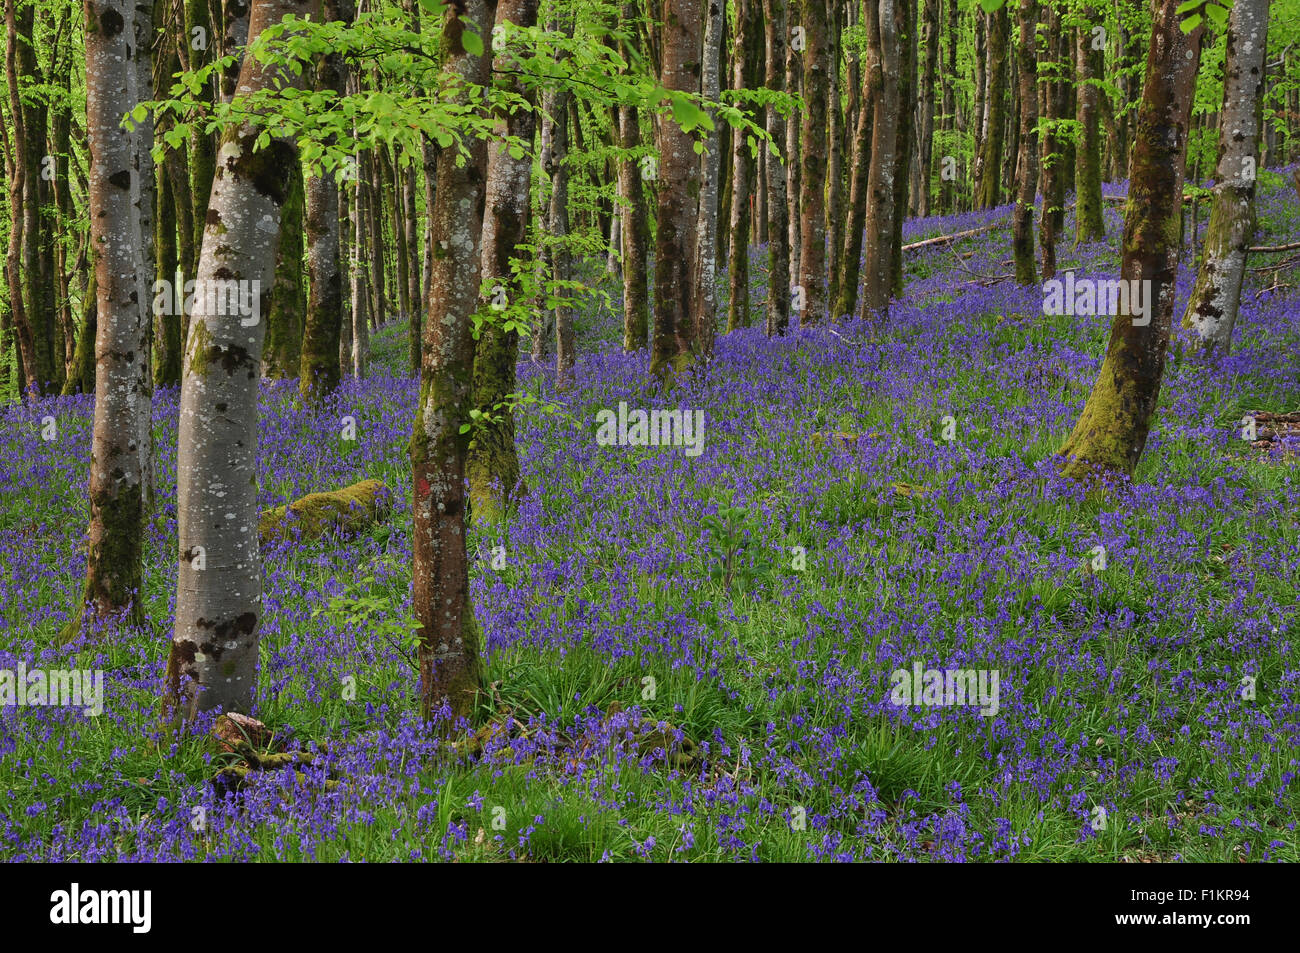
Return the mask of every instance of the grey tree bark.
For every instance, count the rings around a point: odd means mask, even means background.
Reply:
[[[1202,261],[1182,324],[1194,332],[1200,348],[1207,354],[1228,354],[1238,312],[1248,250],[1254,229],[1254,201],[1263,101],[1269,0],[1233,0],[1227,31],[1223,103],[1219,126],[1219,156]]]
[[[255,697],[262,602],[257,493],[258,401],[262,347],[274,273],[281,212],[289,188],[290,166],[298,160],[293,143],[276,137],[261,152],[253,149],[260,131],[248,122],[221,136],[196,280],[203,288],[238,289],[239,307],[230,315],[229,296],[197,295],[185,348],[180,407],[177,472],[179,556],[175,625],[167,672],[164,707],[168,716],[186,721],[211,708],[249,712]],[[288,15],[321,17],[321,0],[256,0],[250,12],[249,41]],[[244,97],[277,84],[300,86],[303,77],[245,58],[234,97]]]
[[[145,502],[141,420],[150,392],[140,352],[142,339],[149,336],[144,286],[141,280],[139,218],[134,203],[139,193],[135,135],[121,127],[121,118],[133,105],[137,78],[132,0],[92,0],[86,4],[86,62],[89,214],[97,303],[95,402],[90,471],[90,523],[86,581],[81,605],[74,608],[71,630],[76,631],[83,618],[82,608],[100,620],[126,611],[133,622],[142,618],[140,599]]]

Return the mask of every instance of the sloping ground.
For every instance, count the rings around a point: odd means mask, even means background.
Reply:
[[[0,712],[0,857],[56,859],[302,858],[763,859],[1297,860],[1295,772],[1300,735],[1295,596],[1300,563],[1300,489],[1293,466],[1252,453],[1237,432],[1246,412],[1300,410],[1300,298],[1246,294],[1233,356],[1210,368],[1172,354],[1159,417],[1135,481],[1094,499],[1056,478],[1052,455],[1077,415],[1098,367],[1109,319],[1043,315],[1041,290],[979,280],[1007,270],[1009,227],[910,254],[908,291],[884,333],[856,325],[796,332],[775,342],[753,329],[720,338],[716,359],[667,397],[646,390],[646,356],[617,353],[618,313],[585,314],[586,353],[577,389],[549,414],[529,413],[518,438],[532,493],[501,532],[471,536],[482,559],[471,583],[490,656],[486,727],[448,752],[418,732],[408,651],[410,525],[405,446],[416,395],[412,381],[387,375],[348,385],[319,413],[292,408],[293,384],[267,385],[263,399],[262,506],[374,477],[395,489],[394,519],[348,540],[267,548],[262,720],[277,728],[286,751],[328,747],[317,766],[256,773],[235,793],[210,781],[228,766],[203,737],[153,745],[175,574],[175,394],[158,395],[159,507],[149,540],[147,631],[112,631],[94,646],[50,647],[80,578],[90,406],[81,398],[5,409],[0,458],[0,666],[106,668],[105,713],[95,720],[62,709],[12,708]],[[596,412],[629,407],[704,410],[705,450],[598,445]],[[895,671],[996,671],[996,706],[894,705]],[[1259,210],[1267,241],[1294,240],[1300,221],[1285,179],[1267,174]],[[1060,250],[1079,275],[1114,276],[1113,241]],[[908,241],[985,223],[983,214],[908,224]],[[378,366],[401,367],[402,328],[378,336]],[[551,397],[547,373],[521,365],[525,384]],[[40,419],[55,416],[58,439],[42,441]],[[755,255],[755,302],[763,300],[764,269]],[[356,418],[357,441],[342,440],[342,417]],[[1119,209],[1106,208],[1110,235],[1120,231]],[[1182,269],[1179,314],[1192,280]]]

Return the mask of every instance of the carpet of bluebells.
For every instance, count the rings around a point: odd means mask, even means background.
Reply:
[[[0,857],[15,860],[629,860],[1299,860],[1300,689],[1296,605],[1300,566],[1298,446],[1256,452],[1239,438],[1246,412],[1300,410],[1300,292],[1247,281],[1233,355],[1208,367],[1172,345],[1157,421],[1135,479],[1099,493],[1060,479],[1054,459],[1096,376],[1110,318],[1043,315],[1042,289],[980,279],[1009,271],[1009,207],[907,223],[905,241],[1000,221],[985,235],[907,253],[908,287],[885,327],[851,323],[766,338],[759,326],[718,338],[715,359],[665,394],[647,384],[647,355],[620,353],[618,293],[582,313],[577,389],[555,395],[549,369],[520,363],[521,386],[542,399],[520,413],[519,448],[528,492],[501,526],[471,532],[472,590],[491,688],[476,731],[448,745],[419,726],[411,643],[408,441],[417,387],[403,372],[404,329],[393,324],[376,337],[373,376],[348,383],[319,411],[296,408],[293,381],[263,383],[260,485],[264,506],[378,477],[396,493],[394,517],[360,535],[265,549],[260,717],[288,748],[317,754],[297,769],[253,772],[241,789],[215,782],[225,763],[202,726],[179,740],[159,731],[159,700],[174,601],[176,392],[156,394],[157,499],[148,531],[144,628],[110,628],[68,646],[57,641],[83,577],[91,403],[81,396],[0,408],[0,667],[95,668],[107,673],[103,715],[49,707],[0,709]],[[595,414],[618,405],[704,409],[705,449],[598,446]],[[890,673],[921,666],[998,671],[1001,704],[990,718],[971,705],[900,707],[890,701]],[[1300,210],[1283,177],[1266,172],[1259,204],[1262,241],[1300,236]],[[1108,240],[1059,250],[1080,277],[1116,277],[1122,205],[1107,205]],[[766,299],[764,249],[754,250],[754,304]],[[1194,276],[1180,269],[1179,317]],[[55,440],[41,439],[46,415],[57,419]],[[356,440],[342,439],[346,416],[356,419]]]

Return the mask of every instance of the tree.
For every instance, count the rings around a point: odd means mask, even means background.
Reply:
[[[729,298],[728,302],[727,331],[750,325],[749,262],[749,240],[752,221],[751,197],[756,193],[756,159],[745,134],[738,130],[733,135],[731,171],[732,175],[728,262]],[[733,86],[737,89],[751,88],[759,83],[763,66],[763,24],[760,0],[737,0]]]
[[[803,290],[805,305],[801,318],[801,323],[818,323],[826,314],[826,252],[825,189],[827,178],[827,120],[829,77],[831,58],[827,4],[823,2],[807,2],[804,7],[803,25],[806,32],[806,47],[804,51],[804,93],[806,105],[803,115],[801,193],[799,199],[799,214],[802,219],[801,232],[800,272],[797,283]]]
[[[1036,134],[1038,94],[1036,36],[1038,13],[1038,0],[1020,0],[1020,11],[1018,60],[1019,128],[1016,174],[1016,200],[1013,218],[1013,253],[1017,283],[1030,285],[1036,282],[1034,255],[1033,215],[1038,173]]]
[[[716,323],[716,308],[717,222],[719,210],[719,174],[721,163],[722,135],[713,116],[714,128],[705,139],[695,243],[695,336],[702,354],[707,355],[712,352]],[[723,27],[724,0],[703,0],[707,5],[704,31],[701,93],[706,101],[717,101],[720,94],[719,66]]]
[[[866,269],[861,306],[863,317],[886,314],[892,287],[893,216],[897,198],[896,185],[899,171],[896,167],[898,118],[900,107],[899,95],[901,20],[902,10],[896,0],[880,0],[879,5],[867,3],[867,28],[869,56],[867,68],[874,109],[870,168],[867,190],[865,250]]]
[[[137,356],[150,331],[142,302],[147,298],[139,269],[140,219],[134,201],[138,194],[136,136],[122,126],[121,118],[133,107],[138,75],[134,60],[136,47],[131,0],[94,0],[86,4],[87,134],[90,149],[89,214],[95,258],[97,307],[95,406],[90,483],[91,518],[83,606],[101,620],[126,611],[135,623],[143,617],[140,600],[145,503],[145,473],[141,447],[141,405],[148,400],[147,366]],[[74,611],[73,628],[81,622],[80,606]]]
[[[1103,469],[1132,475],[1141,457],[1158,400],[1172,318],[1180,245],[1181,200],[1191,106],[1204,25],[1185,35],[1180,28],[1179,0],[1157,0],[1130,172],[1130,188],[1125,214],[1121,275],[1127,281],[1148,282],[1145,297],[1150,307],[1145,323],[1135,321],[1132,300],[1114,319],[1104,360],[1082,414],[1061,450],[1066,475],[1082,477]]]
[[[649,305],[648,258],[649,232],[648,212],[641,172],[641,157],[635,154],[641,147],[640,119],[638,109],[630,103],[621,103],[616,111],[619,144],[624,153],[618,164],[618,182],[622,221],[621,233],[623,264],[624,351],[630,352],[646,347],[649,333]],[[635,0],[626,0],[621,11],[624,24],[636,23],[638,6]],[[629,59],[628,44],[622,43],[623,60]]]
[[[189,722],[198,712],[213,709],[249,712],[255,696],[262,604],[256,475],[258,389],[265,324],[259,317],[274,276],[281,212],[290,190],[290,167],[299,160],[293,142],[274,135],[263,150],[254,148],[262,131],[248,118],[223,132],[209,199],[197,278],[206,293],[196,298],[185,349],[178,438],[177,513],[180,552],[174,633],[167,669],[164,706],[167,716]],[[245,56],[235,99],[280,86],[294,88],[302,83],[301,73]],[[255,0],[249,15],[250,44],[267,28],[291,14],[320,19],[321,0]],[[226,307],[213,307],[205,288],[229,288],[232,281],[250,307],[225,315]]]
[[[309,289],[299,368],[299,389],[303,398],[314,403],[338,387],[341,376],[339,343],[345,314],[342,266],[340,254],[340,188],[337,174],[323,169],[307,178],[305,224]],[[346,92],[346,74],[341,54],[331,53],[322,57],[317,69],[315,90],[341,98]],[[356,14],[351,0],[325,0],[323,14],[327,21],[350,22]]]
[[[1230,350],[1249,246],[1254,228],[1254,198],[1262,113],[1269,6],[1268,0],[1234,0],[1228,16],[1223,102],[1219,122],[1219,159],[1201,265],[1182,323],[1193,332],[1200,347],[1208,354],[1225,354]]]
[[[482,327],[475,354],[473,372],[473,401],[482,415],[495,421],[476,433],[467,460],[472,515],[475,521],[498,519],[520,485],[520,469],[515,444],[515,420],[508,399],[515,389],[519,337],[517,328],[508,326],[504,315],[492,318],[491,311],[498,287],[506,297],[507,304],[520,296],[519,282],[514,278],[514,263],[527,234],[532,156],[525,152],[512,156],[506,138],[532,145],[536,129],[536,114],[532,108],[519,108],[497,115],[497,133],[503,141],[488,147],[485,211],[481,243],[481,270],[489,286],[489,296],[480,301],[480,308],[490,314]],[[497,11],[497,23],[527,28],[536,25],[539,0],[502,0]],[[502,85],[531,106],[531,97],[518,76],[511,73],[512,56],[504,49],[496,54],[494,66]]]
[[[650,371],[662,377],[672,370],[681,371],[691,357],[695,347],[694,334],[696,326],[694,268],[696,199],[699,187],[699,163],[689,131],[666,116],[658,122],[660,161],[660,186],[657,197],[654,305]],[[664,0],[661,83],[667,91],[697,95],[700,89],[702,42],[702,0]]]
[[[787,141],[785,118],[775,103],[767,105],[767,131],[771,139],[771,150],[767,155],[767,232],[769,251],[768,295],[767,306],[767,332],[769,336],[783,335],[788,327],[790,307],[789,238],[788,225],[787,180],[783,165],[775,162],[779,155],[776,148]],[[766,86],[773,90],[785,90],[784,56],[786,37],[786,0],[764,0],[766,15]],[[794,161],[796,157],[786,156],[786,162]]]
[[[1099,240],[1105,237],[1105,227],[1102,212],[1101,173],[1102,163],[1101,140],[1099,131],[1101,66],[1101,50],[1093,48],[1102,44],[1101,34],[1094,35],[1096,16],[1094,8],[1084,7],[1083,20],[1077,30],[1076,53],[1077,119],[1081,132],[1076,155],[1076,242]]]
[[[471,713],[481,676],[479,637],[469,594],[464,478],[470,435],[461,428],[469,424],[474,403],[472,380],[475,349],[471,322],[479,300],[483,211],[488,157],[486,140],[475,138],[463,143],[468,154],[458,158],[455,144],[437,147],[435,198],[430,217],[431,236],[435,244],[424,333],[420,394],[410,447],[413,476],[414,546],[412,601],[417,621],[422,716],[427,722],[445,707],[452,717],[445,728]],[[444,73],[460,79],[455,98],[464,107],[491,79],[491,56],[483,50],[496,14],[496,0],[466,0],[444,14],[442,49]]]
[[[572,94],[566,85],[546,90],[543,99],[543,112],[548,134],[543,136],[542,165],[550,181],[550,197],[547,218],[547,230],[550,241],[548,252],[553,281],[566,283],[572,280],[569,214],[569,110]],[[573,325],[574,309],[567,301],[561,300],[554,309],[556,340],[556,386],[559,391],[568,390],[573,384],[576,355]],[[575,25],[571,17],[564,23],[562,36],[573,37]],[[561,32],[560,23],[554,22],[551,27],[552,32]],[[567,54],[561,54],[561,62],[567,58]]]
[[[997,206],[1001,201],[1001,168],[1004,143],[1004,126],[1006,119],[1006,102],[1004,78],[1007,73],[1009,34],[1009,17],[1005,3],[989,15],[986,80],[987,84],[986,103],[987,114],[983,137],[979,145],[975,207],[985,209]]]

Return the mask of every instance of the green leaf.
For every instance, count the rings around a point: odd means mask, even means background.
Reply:
[[[1005,0],[979,0],[979,4],[985,13],[993,13],[1000,9],[1004,6]]]
[[[1197,13],[1192,15],[1181,21],[1180,26],[1181,31],[1186,34],[1190,34],[1200,25],[1202,18],[1201,14]]]
[[[465,30],[461,36],[461,43],[466,52],[473,56],[482,56],[485,49],[482,38],[478,34]]]

